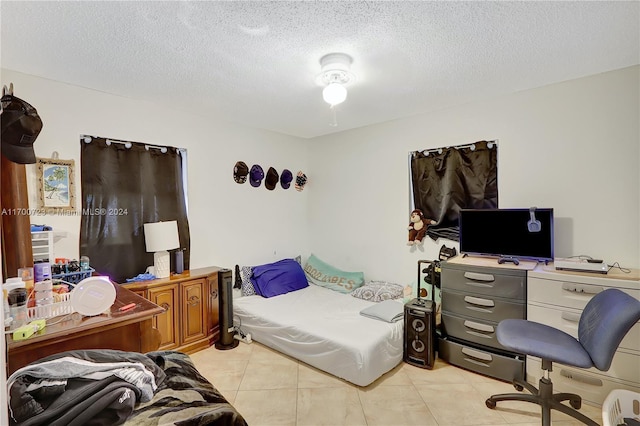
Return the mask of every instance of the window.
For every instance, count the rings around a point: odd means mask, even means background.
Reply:
[[[461,209],[498,208],[497,159],[497,141],[480,141],[467,145],[410,152],[410,171],[412,191],[412,208],[421,210],[425,218],[436,220],[437,224],[428,228],[427,235],[434,240],[442,238],[458,241],[458,216]]]
[[[146,252],[143,223],[177,220],[181,248],[184,249],[184,268],[189,269],[189,253],[190,240],[184,179],[186,160],[186,150],[172,147],[151,146],[140,143],[117,141],[96,137],[83,136],[81,140],[81,184],[82,216],[80,234],[80,254],[89,256],[92,266],[97,272],[110,276],[112,280],[121,283],[144,272],[148,266],[153,265],[153,253]]]

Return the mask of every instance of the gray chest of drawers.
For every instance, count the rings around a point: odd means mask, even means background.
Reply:
[[[496,266],[484,266],[489,263],[486,259],[456,258],[443,263],[441,279],[442,301],[442,335],[439,342],[439,357],[450,363],[488,376],[507,381],[525,378],[525,356],[512,352],[500,345],[496,337],[496,327],[501,320],[509,318],[526,319],[527,273],[526,268],[497,266],[496,259],[491,260]]]

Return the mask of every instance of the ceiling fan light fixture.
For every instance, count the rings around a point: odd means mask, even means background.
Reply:
[[[324,101],[333,106],[337,105],[345,101],[347,97],[347,90],[341,83],[334,82],[326,86],[323,90],[323,97]]]
[[[348,55],[343,53],[331,53],[323,56],[320,60],[321,65],[323,73],[335,71],[341,71],[348,72],[350,68],[352,62],[352,58]]]
[[[345,101],[347,97],[347,91],[345,84],[355,81],[355,77],[350,71],[350,67],[353,59],[348,55],[343,53],[331,53],[321,57],[320,62],[322,71],[319,77],[320,83],[326,85],[323,91],[323,100],[332,106],[337,105]]]

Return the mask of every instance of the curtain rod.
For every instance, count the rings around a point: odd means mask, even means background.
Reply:
[[[432,153],[442,154],[444,148],[436,148],[432,149],[427,149],[419,151],[413,151],[410,153],[415,154],[421,153],[426,156]],[[462,145],[450,147],[447,148],[454,148],[458,150],[460,149],[467,148],[471,150],[471,151],[475,151],[476,147],[475,143],[471,143],[473,144]],[[498,143],[495,141],[487,141],[487,148],[492,149]]]
[[[132,147],[132,142],[127,141],[123,141],[105,138],[107,147],[113,144],[119,144],[124,145],[128,149]],[[162,154],[168,152],[168,148],[159,146],[145,144],[145,150],[154,149],[158,149]],[[89,135],[81,135],[81,137],[85,143],[91,143],[94,137]]]

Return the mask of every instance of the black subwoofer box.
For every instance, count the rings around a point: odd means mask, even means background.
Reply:
[[[433,301],[422,299],[414,299],[405,305],[404,318],[404,361],[410,364],[423,368],[433,369],[435,361],[435,340],[436,336],[435,327],[435,305]]]

